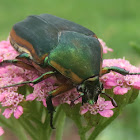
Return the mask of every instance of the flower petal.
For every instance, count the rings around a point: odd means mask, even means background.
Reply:
[[[0,136],[4,134],[4,131],[2,127],[0,125]]]
[[[5,109],[2,115],[6,117],[4,118],[8,118],[6,119],[10,118],[13,112],[14,111],[8,108],[6,109]]]
[[[106,86],[111,87],[118,85],[117,84],[115,80],[115,79],[111,80],[107,80],[105,84]]]
[[[133,87],[139,90],[140,90],[140,81],[136,82],[133,84]]]
[[[128,92],[128,88],[125,88],[118,86],[114,88],[113,91],[115,94],[123,95],[124,94]]]
[[[4,99],[5,95],[3,94],[1,94],[0,97],[0,102]]]
[[[97,112],[102,116],[105,117],[111,117],[112,116],[114,112],[111,110],[104,110],[102,111]]]
[[[81,109],[80,112],[81,115],[85,114],[88,110],[89,109]]]
[[[35,98],[36,97],[32,94],[30,94],[26,96],[26,101],[33,101]]]
[[[43,99],[42,101],[44,106],[47,107],[46,100],[47,99]]]
[[[112,105],[111,101],[106,101],[104,102],[105,108],[106,110],[116,108]]]
[[[17,120],[23,113],[23,107],[22,106],[18,106],[15,112],[14,111],[14,116]]]

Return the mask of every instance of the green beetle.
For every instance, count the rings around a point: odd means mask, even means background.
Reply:
[[[88,29],[70,21],[54,16],[47,14],[42,14],[38,16],[36,15],[29,16],[24,20],[14,25],[10,33],[10,39],[11,45],[21,54],[13,60],[5,60],[0,64],[7,63],[11,63],[17,66],[32,70],[32,69],[36,69],[43,74],[38,78],[33,81],[27,81],[4,87],[3,88],[24,84],[31,83],[36,84],[41,81],[54,75],[61,84],[58,88],[49,93],[49,95],[46,100],[47,107],[51,115],[50,127],[54,128],[52,122],[53,115],[54,109],[52,102],[52,98],[57,95],[76,87],[78,92],[84,93],[80,95],[79,98],[82,97],[82,102],[92,104],[97,101],[99,93],[106,94],[102,92],[103,88],[102,84],[99,80],[100,76],[109,72],[112,70],[125,75],[130,74],[134,74],[117,67],[108,67],[102,68],[102,47],[98,40],[97,36],[93,32]],[[114,106],[117,106],[116,102],[110,97],[107,95],[110,98]]]

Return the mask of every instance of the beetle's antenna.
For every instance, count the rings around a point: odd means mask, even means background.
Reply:
[[[43,74],[39,77],[35,79],[32,81],[26,81],[14,84],[1,87],[0,88],[4,88],[18,86],[19,85],[33,83],[31,84],[36,84],[48,78],[49,77],[50,77],[55,73],[57,72],[55,71],[49,71]]]
[[[50,125],[52,129],[56,129],[55,128],[53,125],[53,112],[50,112]]]
[[[103,92],[100,94],[103,94],[108,97],[111,101],[114,107],[117,107],[117,104],[115,100],[107,94]]]

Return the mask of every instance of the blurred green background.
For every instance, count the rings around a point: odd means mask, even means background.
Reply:
[[[128,60],[133,64],[140,66],[140,56],[133,49],[130,44],[133,42],[140,44],[140,39],[139,41],[140,33],[140,0],[68,0],[70,1],[64,0],[0,0],[0,40],[7,39],[9,32],[12,28],[13,24],[24,19],[29,15],[36,14],[47,13],[61,17],[72,21],[80,24],[90,29],[95,32],[98,37],[103,39],[109,47],[113,48],[115,52],[104,55],[104,58],[121,58],[125,57]],[[134,139],[135,140],[140,140],[140,110],[139,108],[140,98],[135,101],[137,102],[127,106],[119,117],[108,127],[101,133],[97,140],[130,140]]]

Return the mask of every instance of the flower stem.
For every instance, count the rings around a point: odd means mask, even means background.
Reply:
[[[106,126],[107,127],[119,114],[120,110],[119,110],[115,112],[114,115],[102,124],[99,124],[99,128],[98,126],[96,127],[95,128],[89,137],[88,140],[95,140],[95,139],[100,133],[100,132],[104,130]]]
[[[86,140],[85,133],[84,131],[83,133],[79,133],[80,135],[80,140]]]
[[[63,132],[65,122],[66,116],[63,110],[61,110],[61,112],[59,114],[58,123],[57,121],[56,135],[56,140],[62,140]]]

